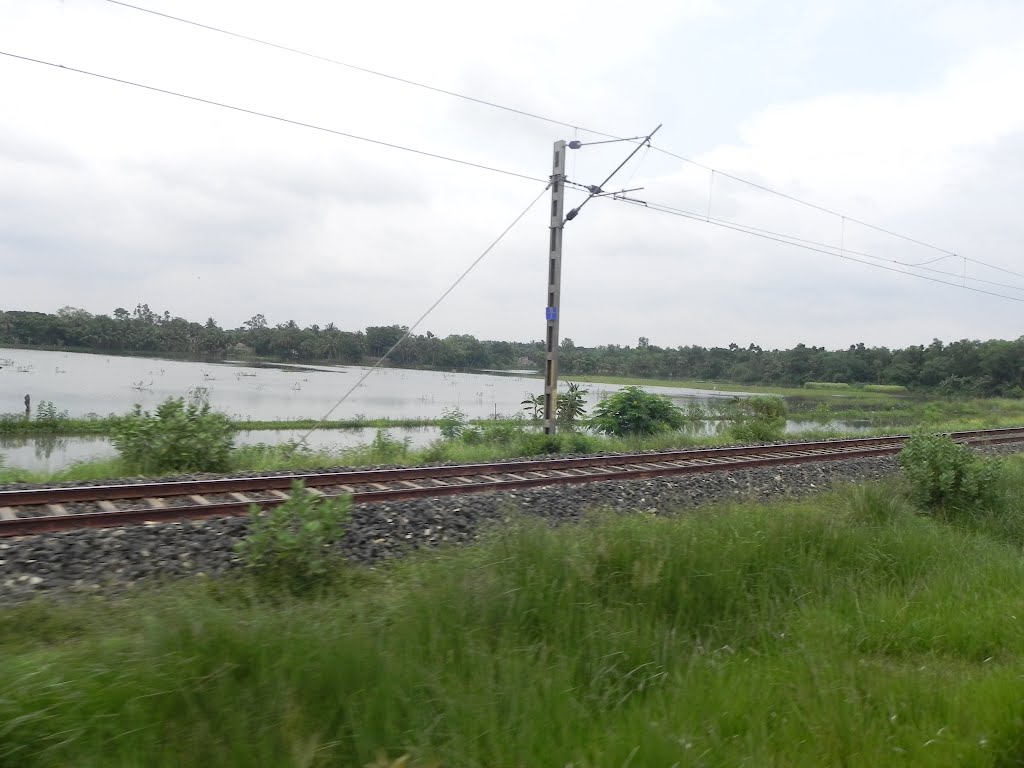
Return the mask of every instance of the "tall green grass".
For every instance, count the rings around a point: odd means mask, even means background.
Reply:
[[[796,504],[722,507],[680,517],[598,515],[581,525],[556,529],[524,519],[473,547],[426,556],[340,581],[337,594],[309,601],[263,600],[243,582],[193,583],[111,604],[31,605],[0,610],[0,766],[359,766],[408,754],[409,765],[469,766],[1016,765],[1023,759],[1024,567],[1014,532],[951,525],[915,514],[893,486],[863,486]],[[1021,474],[1005,479],[1016,491],[1000,514],[1021,516]]]

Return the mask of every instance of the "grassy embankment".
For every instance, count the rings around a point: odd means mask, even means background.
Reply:
[[[191,582],[111,602],[38,603],[0,609],[0,766],[250,766],[385,765],[406,754],[409,766],[837,765],[1008,766],[1024,761],[1024,603],[1018,586],[1024,579],[1024,461],[1016,460],[1006,478],[1001,502],[958,525],[916,514],[893,486],[859,486],[798,502],[719,507],[677,517],[598,516],[589,523],[554,530],[525,520],[473,547],[418,557],[376,571],[341,567],[331,585],[315,598],[259,598],[243,581]]]

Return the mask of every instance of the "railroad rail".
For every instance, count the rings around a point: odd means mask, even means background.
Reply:
[[[896,454],[909,437],[905,435],[741,447],[681,450],[650,453],[540,459],[483,464],[364,470],[68,487],[35,488],[0,491],[0,538],[94,527],[106,527],[247,514],[254,504],[264,509],[284,502],[294,481],[302,481],[306,488],[323,497],[350,495],[354,504],[359,504],[492,491],[505,491],[549,485],[652,478],[726,470],[747,469],[810,462],[843,460]],[[969,444],[1024,443],[1024,427],[949,433],[953,439]]]

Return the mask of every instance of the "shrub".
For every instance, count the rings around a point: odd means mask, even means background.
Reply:
[[[589,391],[585,389],[581,389],[579,383],[569,383],[566,392],[558,393],[556,399],[556,417],[559,422],[570,423],[585,415],[585,397]]]
[[[780,439],[784,433],[787,411],[784,401],[776,397],[753,397],[737,402],[734,418],[734,422],[729,429],[729,436],[740,442],[767,442]]]
[[[527,397],[521,403],[523,410],[529,414],[531,419],[538,420],[542,418],[544,409],[545,401],[544,394],[534,395],[527,393]]]
[[[555,400],[555,414],[558,421],[564,423],[571,423],[585,415],[585,398],[588,393],[587,389],[581,389],[580,384],[574,382],[569,384],[566,392],[557,393]],[[523,410],[527,412],[532,420],[540,420],[544,417],[545,394],[533,395],[527,393],[527,397],[521,403]]]
[[[591,424],[593,428],[603,433],[620,437],[635,435],[650,435],[671,430],[681,429],[685,423],[685,417],[681,409],[674,405],[668,397],[647,393],[637,386],[628,386],[613,394],[595,406]]]
[[[803,384],[803,388],[810,389],[828,390],[835,389],[847,389],[850,387],[849,383],[837,382],[816,382],[808,381]]]
[[[145,474],[200,471],[226,471],[229,467],[229,459],[234,440],[234,429],[226,415],[211,411],[208,403],[185,403],[182,398],[170,398],[158,406],[154,415],[136,405],[131,413],[117,421],[112,430],[112,441],[129,471]]]
[[[966,446],[957,443],[948,436],[920,434],[911,437],[899,455],[899,462],[908,481],[911,498],[918,506],[931,511],[946,509],[966,512],[970,507],[989,506],[995,501],[1001,468],[998,462],[980,458]]]
[[[41,422],[48,422],[50,423],[67,420],[69,416],[68,410],[58,411],[56,407],[52,401],[41,400],[37,405],[36,421]]]
[[[301,481],[295,481],[288,500],[265,513],[253,506],[249,534],[235,548],[245,566],[260,587],[270,592],[281,591],[296,595],[309,594],[327,586],[333,581],[330,577],[341,561],[335,549],[344,536],[350,516],[351,502],[348,496],[322,499],[306,489]]]
[[[453,408],[445,408],[442,412],[442,417],[439,421],[439,427],[442,437],[447,440],[453,440],[459,438],[467,424],[467,418],[465,413],[459,407]]]
[[[386,429],[378,429],[369,448],[373,461],[379,463],[396,463],[406,458],[411,441],[408,437],[401,440],[393,438]]]
[[[867,384],[863,388],[864,391],[885,393],[901,393],[907,391],[907,386],[901,385]]]
[[[524,435],[524,429],[521,421],[513,422],[503,422],[502,421],[485,423],[481,428],[481,433],[482,441],[488,444],[506,446],[513,443]]]

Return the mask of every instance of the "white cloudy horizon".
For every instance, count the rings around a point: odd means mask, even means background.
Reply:
[[[873,2],[736,0],[646,4],[641,11],[602,1],[562,12],[536,1],[501,10],[470,2],[349,4],[139,0],[140,5],[620,136],[639,135],[663,122],[654,144],[703,164],[845,214],[846,221],[654,151],[642,150],[611,184],[645,187],[635,197],[704,214],[722,219],[873,255],[881,265],[929,263],[930,276],[1024,300],[1024,220],[1016,210],[1024,184],[1024,6],[1010,1]],[[101,315],[139,303],[195,321],[237,327],[252,316],[355,330],[374,325],[411,324],[541,191],[543,185],[0,56],[0,309],[53,312],[67,304]],[[1016,338],[1024,334],[1020,302],[906,276],[627,204],[600,199],[565,226],[561,331],[578,345],[633,344],[643,335],[659,346],[875,346],[897,347],[966,338]],[[79,68],[545,179],[554,140],[598,137],[162,19],[101,0],[0,0],[0,51]],[[522,341],[543,336],[548,205],[545,197],[418,330]],[[569,178],[596,184],[630,151],[625,143],[587,147],[569,155]],[[861,220],[973,259],[967,262],[860,225]]]

